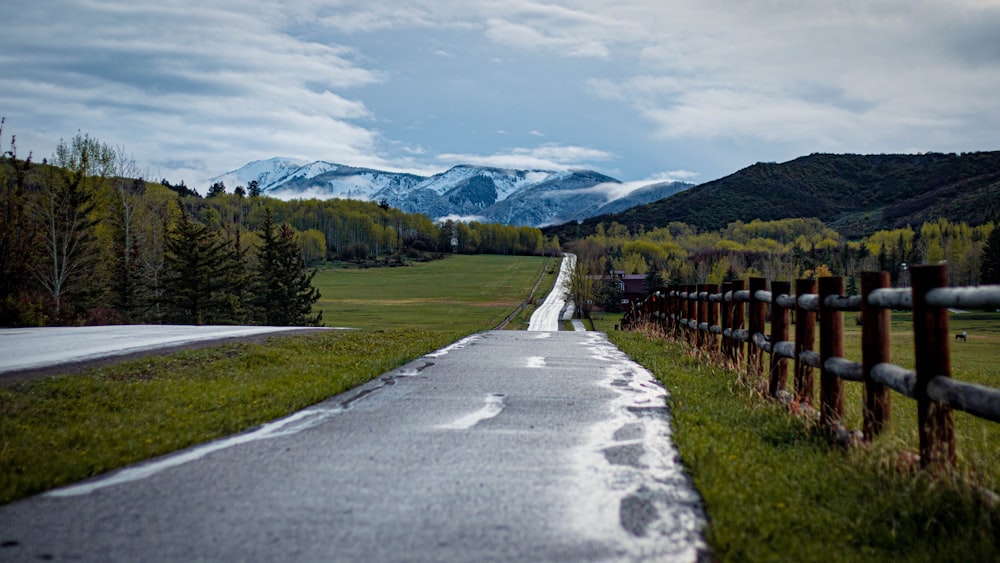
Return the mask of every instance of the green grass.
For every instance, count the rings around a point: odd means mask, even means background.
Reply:
[[[547,262],[547,258],[480,255],[475,256],[455,255],[446,259],[394,268],[352,269],[333,268],[320,270],[313,282],[323,295],[315,307],[323,312],[323,322],[328,326],[343,326],[366,329],[404,327],[430,330],[477,331],[495,328],[528,297]]]
[[[271,338],[262,344],[234,344],[139,359],[77,373],[53,376],[0,388],[0,504],[96,475],[121,466],[250,428],[322,401],[469,334],[495,327],[525,299],[543,271],[546,259],[533,257],[457,256],[446,260],[401,268],[321,271],[314,279],[325,296],[320,304],[327,324],[360,328],[354,330]]]
[[[965,330],[969,332],[968,342],[949,342],[953,379],[1000,388],[1000,313],[963,313],[949,315],[949,329],[952,334]],[[959,411],[954,411],[959,468],[982,475],[993,483],[1000,483],[1000,425]],[[878,439],[877,444],[886,448],[917,450],[918,444],[916,402],[893,392],[891,396],[892,406],[892,419],[889,429]],[[914,346],[911,317],[909,313],[892,313],[891,362],[910,369],[914,367]],[[863,397],[861,384],[845,382],[845,420],[849,428],[861,429]],[[856,362],[861,360],[860,329],[849,315],[845,320],[845,355]]]
[[[456,334],[402,329],[386,331],[332,331],[309,335],[271,338],[264,344],[235,344],[134,360],[73,375],[58,376],[0,388],[0,503],[5,503],[135,462],[258,425],[324,400],[455,340]]]
[[[718,561],[995,561],[1000,550],[1000,504],[986,501],[979,486],[993,483],[989,475],[976,474],[936,480],[920,472],[898,471],[907,465],[895,440],[882,441],[870,449],[845,449],[832,445],[804,419],[790,415],[785,407],[762,399],[738,384],[736,374],[712,365],[677,344],[648,339],[642,333],[610,331],[614,318],[597,323],[619,347],[658,376],[669,390],[674,438],[684,462],[705,500],[710,520],[706,536]],[[996,441],[985,436],[981,447],[996,456]]]

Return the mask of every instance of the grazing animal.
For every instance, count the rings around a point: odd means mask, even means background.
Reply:
[[[968,334],[967,330],[959,333],[958,332],[955,336],[955,340],[956,342],[960,340],[963,341],[967,342]]]

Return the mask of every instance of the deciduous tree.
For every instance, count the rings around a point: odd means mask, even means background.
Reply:
[[[63,312],[65,297],[84,288],[86,277],[92,273],[91,265],[96,257],[94,243],[94,227],[100,219],[95,215],[97,187],[110,175],[113,167],[114,154],[111,148],[86,135],[77,134],[69,144],[62,141],[58,145],[50,168],[38,197],[36,216],[40,226],[44,258],[36,263],[34,269],[35,277],[51,296],[55,316],[59,317]]]

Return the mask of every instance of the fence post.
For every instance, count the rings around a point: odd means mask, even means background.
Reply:
[[[891,396],[884,385],[871,379],[870,375],[874,366],[880,363],[891,363],[890,347],[891,343],[890,312],[887,308],[871,306],[868,302],[868,297],[874,290],[891,287],[889,272],[862,272],[861,277],[862,302],[861,307],[862,329],[862,359],[864,386],[863,432],[865,441],[870,441],[881,432],[891,419]]]
[[[843,314],[826,306],[825,300],[829,296],[840,296],[843,292],[844,286],[842,277],[824,277],[819,279],[820,359],[821,364],[820,401],[820,425],[829,430],[835,430],[842,420],[843,414],[843,383],[838,376],[828,370],[825,365],[827,360],[832,357],[843,357]]]
[[[914,387],[914,396],[917,401],[919,430],[921,467],[941,466],[945,463],[955,464],[955,447],[953,417],[950,406],[938,403],[927,397],[927,387],[931,380],[938,376],[951,377],[948,335],[948,313],[946,308],[928,306],[926,299],[927,293],[934,288],[947,286],[947,271],[943,265],[924,265],[911,267],[912,293],[912,308],[915,342],[916,383]]]
[[[697,319],[697,302],[694,297],[696,290],[696,285],[689,284],[685,286],[687,294],[686,308],[687,330],[688,343],[692,347],[697,347],[697,330],[691,328],[691,323]]]
[[[669,327],[669,286],[661,286],[660,290],[661,294],[659,298],[660,324],[663,338],[665,338],[668,333]]]
[[[662,311],[663,307],[662,287],[657,287],[651,292],[650,297],[652,304],[652,323],[662,331],[663,327]]]
[[[707,305],[707,322],[709,327],[709,331],[706,336],[708,340],[708,348],[710,352],[716,352],[720,351],[719,337],[711,332],[711,327],[717,325],[721,326],[719,319],[719,313],[720,311],[718,302],[711,301],[711,296],[719,293],[719,284],[707,284],[705,287],[709,297],[706,301]]]
[[[780,295],[786,295],[791,293],[791,284],[787,282],[780,282],[776,281],[771,284],[772,297],[771,318],[771,338],[772,352],[770,356],[770,368],[769,391],[770,396],[777,397],[779,392],[787,389],[787,361],[775,353],[774,347],[780,342],[788,341],[790,316],[789,310],[779,305],[776,298]]]
[[[731,359],[732,355],[732,341],[724,335],[725,329],[731,329],[732,305],[726,302],[724,298],[726,293],[732,291],[732,282],[726,282],[721,285],[720,290],[723,298],[720,302],[720,319],[719,323],[723,331],[721,338],[721,352],[726,359]]]
[[[680,321],[685,317],[685,304],[680,295],[685,289],[685,287],[681,285],[675,285],[674,288],[676,292],[674,299],[675,322],[674,323],[674,338],[679,341],[682,337],[683,333],[683,326]]]
[[[697,308],[696,323],[698,327],[697,338],[697,344],[699,348],[703,350],[707,347],[708,335],[700,330],[700,324],[707,321],[708,311],[707,300],[702,300],[702,293],[706,291],[706,284],[699,284],[696,289],[697,295]]]
[[[671,294],[676,291],[676,286],[671,285],[667,287],[667,292],[665,297],[666,301],[666,320],[667,324],[665,330],[665,335],[668,337],[673,336],[675,329],[675,324],[676,320],[674,316],[676,313],[676,306],[675,308],[676,296]]]
[[[732,308],[731,323],[731,327],[733,332],[742,328],[745,321],[745,312],[743,303],[736,300],[735,295],[737,291],[743,291],[746,287],[746,283],[743,279],[732,282],[733,298],[731,304]],[[734,338],[732,339],[732,360],[737,368],[744,362],[744,343]]]
[[[681,285],[675,285],[674,287],[677,294],[675,295],[674,302],[675,317],[674,328],[674,336],[677,341],[681,340],[683,333],[683,326],[680,321],[685,317],[685,305],[683,300],[681,299],[680,294],[685,291],[685,287]]]
[[[752,277],[749,284],[750,297],[748,309],[748,330],[749,334],[748,347],[748,359],[749,373],[762,380],[764,375],[764,351],[757,347],[753,338],[755,334],[764,334],[766,319],[766,303],[757,299],[756,292],[760,290],[767,291],[767,279]]]
[[[813,368],[800,359],[802,352],[814,350],[816,313],[808,310],[798,304],[798,298],[803,295],[816,293],[816,281],[811,279],[798,279],[796,283],[796,322],[794,380],[796,402],[812,406],[814,394]]]

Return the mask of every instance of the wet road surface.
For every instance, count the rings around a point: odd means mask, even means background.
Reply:
[[[570,282],[576,261],[576,255],[564,252],[559,271],[552,289],[530,318],[528,331],[558,331],[562,313],[566,308],[570,290]]]
[[[501,560],[591,561],[624,560],[691,561],[703,554],[701,501],[680,467],[670,440],[664,390],[645,369],[630,361],[599,332],[484,332],[424,357],[324,403],[258,428],[0,508],[0,560],[147,561],[151,560],[270,561],[442,561]]]

